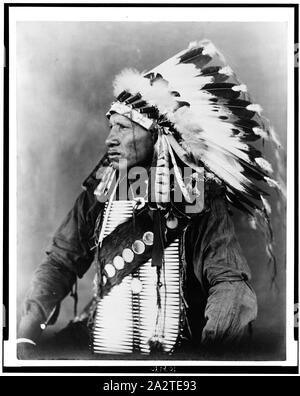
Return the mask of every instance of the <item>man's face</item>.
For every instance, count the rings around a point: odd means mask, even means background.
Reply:
[[[144,165],[148,164],[152,157],[153,151],[153,140],[150,132],[126,117],[116,113],[111,115],[109,120],[110,132],[105,142],[108,149],[108,153],[109,159],[113,166],[120,169],[127,165],[128,169],[136,165]]]

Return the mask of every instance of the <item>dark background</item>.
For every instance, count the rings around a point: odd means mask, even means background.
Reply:
[[[263,107],[265,116],[270,119],[285,149],[287,136],[286,126],[287,82],[286,46],[287,26],[283,23],[183,23],[80,22],[19,22],[17,26],[17,111],[18,211],[18,316],[34,269],[43,259],[45,250],[53,233],[81,191],[81,183],[104,153],[104,141],[107,134],[107,123],[105,114],[112,100],[112,79],[125,67],[134,67],[141,71],[150,69],[188,46],[189,42],[206,38],[212,40],[224,55],[241,80],[246,83],[254,101]],[[245,217],[239,212],[233,213],[238,236],[252,271],[253,285],[258,297],[259,311],[254,327],[255,347],[254,358],[268,360],[285,360],[285,225],[284,210],[278,208],[278,195],[272,194],[271,201],[273,210],[272,221],[275,232],[275,250],[278,268],[277,289],[271,287],[272,268],[268,267],[264,241],[261,234],[249,228]],[[79,283],[79,311],[90,299],[93,272],[93,267]],[[73,301],[68,296],[64,301],[59,319],[52,330],[56,330],[66,325],[73,315]],[[276,162],[267,146],[270,162]]]

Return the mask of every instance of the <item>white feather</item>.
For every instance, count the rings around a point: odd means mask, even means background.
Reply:
[[[263,139],[267,139],[265,140],[269,139],[269,136],[267,132],[261,128],[255,127],[251,129],[253,130],[253,132],[257,135],[263,138]]]
[[[269,173],[273,173],[273,170],[271,165],[268,161],[261,157],[257,158],[255,158],[255,162],[265,171]]]
[[[204,48],[203,52],[201,52],[205,55],[208,55],[212,57],[215,55],[219,55],[218,56],[223,63],[226,63],[226,61],[223,55],[215,46],[210,40],[209,40],[206,39],[199,42],[199,47],[203,46]]]
[[[188,50],[190,50],[197,47],[198,45],[197,41],[192,41],[194,42],[190,42],[188,46]]]
[[[201,144],[195,144],[195,142],[188,142],[184,140],[183,145],[186,150],[191,153],[197,158],[203,162],[206,167],[224,181],[233,187],[240,191],[245,192],[244,185],[250,185],[250,181],[242,174],[243,168],[238,161],[233,158],[230,154],[228,155],[225,154],[220,150],[212,146],[207,144],[207,142]]]
[[[225,66],[219,70],[219,71],[220,74],[224,74],[228,76],[232,76],[234,73],[231,67],[229,66]]]
[[[115,78],[114,83],[114,93],[116,97],[124,90],[129,92],[132,94],[140,93],[145,101],[151,105],[155,105],[163,115],[164,114],[173,111],[177,106],[177,102],[174,96],[171,95],[168,83],[162,80],[158,80],[151,86],[149,79],[143,77],[140,73],[135,70],[131,69],[125,69]]]
[[[283,183],[279,183],[279,182],[273,179],[266,176],[264,178],[267,183],[270,187],[275,188],[279,191],[280,191],[283,196],[286,197],[286,189]]]
[[[183,181],[183,179],[180,171],[177,165],[177,163],[174,155],[173,150],[170,144],[164,135],[164,137],[166,142],[168,146],[169,151],[172,163],[173,163],[174,174],[177,180],[179,186],[187,202],[191,202],[191,200],[188,192]]]
[[[242,192],[246,192],[245,188],[242,184],[249,184],[249,181],[242,175],[240,171],[241,171],[239,163],[231,158],[229,158],[223,155],[220,155],[220,152],[217,151],[213,152],[210,149],[202,158],[203,163],[213,172],[220,178],[234,188]]]
[[[264,178],[268,185],[271,187],[279,188],[279,186],[278,182],[273,179],[266,176]]]
[[[158,154],[157,162],[155,180],[155,199],[158,207],[162,208],[164,203],[169,202],[170,186],[169,163],[169,155],[167,143],[162,134],[160,133],[156,144],[157,156]]]
[[[270,215],[271,213],[271,207],[268,201],[261,195],[260,197],[267,214]]]
[[[251,104],[246,107],[247,110],[256,112],[260,115],[261,114],[263,110],[261,106],[258,104]]]
[[[240,84],[242,85],[237,85],[232,87],[231,89],[234,91],[245,92],[247,92],[247,86],[244,84]]]
[[[130,69],[126,68],[121,73],[116,76],[113,83],[114,91],[114,95],[117,96],[125,90],[133,94],[147,90],[148,86],[150,86],[149,80],[143,77],[136,69]]]
[[[217,176],[210,172],[205,172],[205,179],[208,180],[212,180],[218,183],[218,184],[222,184],[222,182]]]

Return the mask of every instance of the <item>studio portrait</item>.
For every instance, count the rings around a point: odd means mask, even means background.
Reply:
[[[286,221],[287,102],[287,24],[283,22],[130,22],[114,21],[108,21],[19,21],[16,25],[17,239],[17,270],[16,355],[18,360],[109,360],[284,361],[286,357]]]

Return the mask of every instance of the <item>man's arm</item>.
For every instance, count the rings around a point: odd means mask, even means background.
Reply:
[[[227,206],[222,195],[220,195],[211,200],[211,210],[206,220],[201,237],[201,244],[194,258],[194,269],[197,277],[203,285],[206,285],[207,295],[207,302],[205,312],[206,323],[202,333],[202,344],[209,345],[225,344],[236,341],[242,336],[248,324],[256,318],[257,314],[257,303],[256,296],[249,283],[251,277],[249,268],[243,255],[235,234],[234,226],[227,210]]]
[[[80,194],[73,207],[64,220],[56,232],[49,247],[46,252],[47,256],[45,260],[36,270],[25,302],[23,311],[18,330],[18,338],[26,340],[38,341],[40,335],[42,330],[40,325],[47,321],[59,303],[70,291],[77,277],[81,278],[88,269],[93,259],[93,251],[91,248],[93,241],[94,226],[97,216],[103,206],[97,202],[92,192],[85,191]]]

